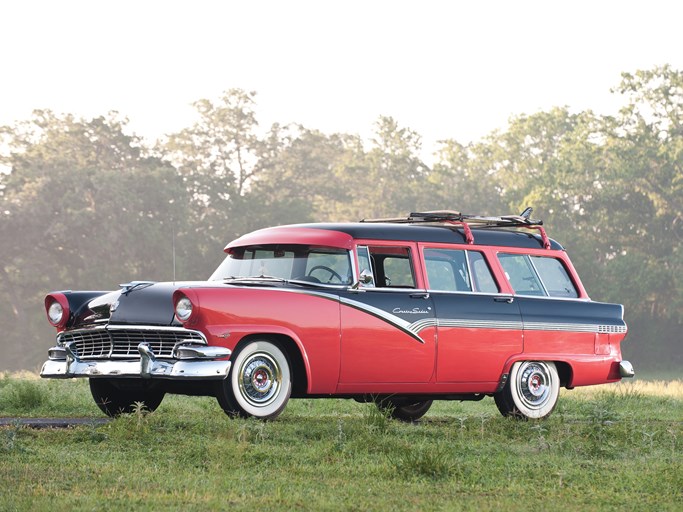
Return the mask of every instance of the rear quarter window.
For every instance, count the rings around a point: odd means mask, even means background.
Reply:
[[[499,256],[499,260],[509,282],[515,293],[522,295],[578,298],[578,293],[561,260],[550,257],[501,253]]]
[[[547,291],[549,296],[559,297],[578,298],[578,293],[566,269],[561,261],[555,258],[532,256],[531,260],[539,275]]]

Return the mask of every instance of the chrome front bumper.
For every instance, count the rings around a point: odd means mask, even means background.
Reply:
[[[81,360],[74,352],[69,343],[64,346],[55,346],[49,350],[49,359],[43,365],[40,374],[42,378],[77,378],[81,377],[138,378],[149,379],[156,378],[176,380],[219,380],[227,378],[232,362],[224,359],[231,355],[231,350],[222,347],[199,345],[184,345],[176,347],[173,360],[159,360],[147,343],[140,343],[137,348],[140,355],[140,360]]]

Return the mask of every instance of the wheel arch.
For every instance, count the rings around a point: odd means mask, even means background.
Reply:
[[[573,369],[570,363],[566,361],[556,359],[547,355],[519,354],[506,361],[503,370],[502,375],[509,375],[512,367],[514,363],[522,361],[532,361],[551,362],[555,364],[560,380],[560,387],[565,387],[569,389],[573,388],[572,384],[573,378]]]
[[[571,366],[568,362],[564,361],[558,361],[554,361],[560,380],[560,386],[566,388],[571,389],[571,384],[573,377],[573,370]]]
[[[285,352],[291,365],[292,389],[292,397],[300,397],[305,396],[308,392],[308,386],[310,379],[310,371],[305,353],[298,342],[292,337],[286,334],[270,332],[262,332],[258,333],[252,333],[245,336],[238,342],[233,351],[233,355],[237,353],[245,346],[251,342],[257,340],[265,340],[274,342],[280,346]]]

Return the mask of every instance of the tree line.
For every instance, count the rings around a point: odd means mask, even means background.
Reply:
[[[115,112],[90,119],[45,110],[35,111],[31,118],[0,128],[0,345],[0,370],[37,369],[55,338],[45,319],[41,301],[47,292],[60,289],[112,289],[129,280],[204,280],[222,259],[224,244],[241,234],[270,225],[315,221],[347,221],[441,209],[488,215],[519,213],[528,205],[544,220],[550,235],[565,245],[592,299],[624,303],[631,333],[623,349],[636,364],[655,370],[681,368],[683,312],[683,72],[666,66],[624,74],[612,92],[623,99],[618,114],[604,115],[562,107],[510,119],[508,126],[472,143],[442,140],[431,166],[421,160],[421,136],[390,117],[378,117],[370,141],[346,132],[329,134],[299,125],[258,125],[255,93],[232,88],[218,98],[197,100],[195,123],[150,145],[128,129],[126,118]]]

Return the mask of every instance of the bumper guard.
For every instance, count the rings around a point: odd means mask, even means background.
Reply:
[[[632,365],[629,361],[623,361],[619,362],[619,369],[621,378],[630,378],[634,377],[635,373],[634,369]]]

